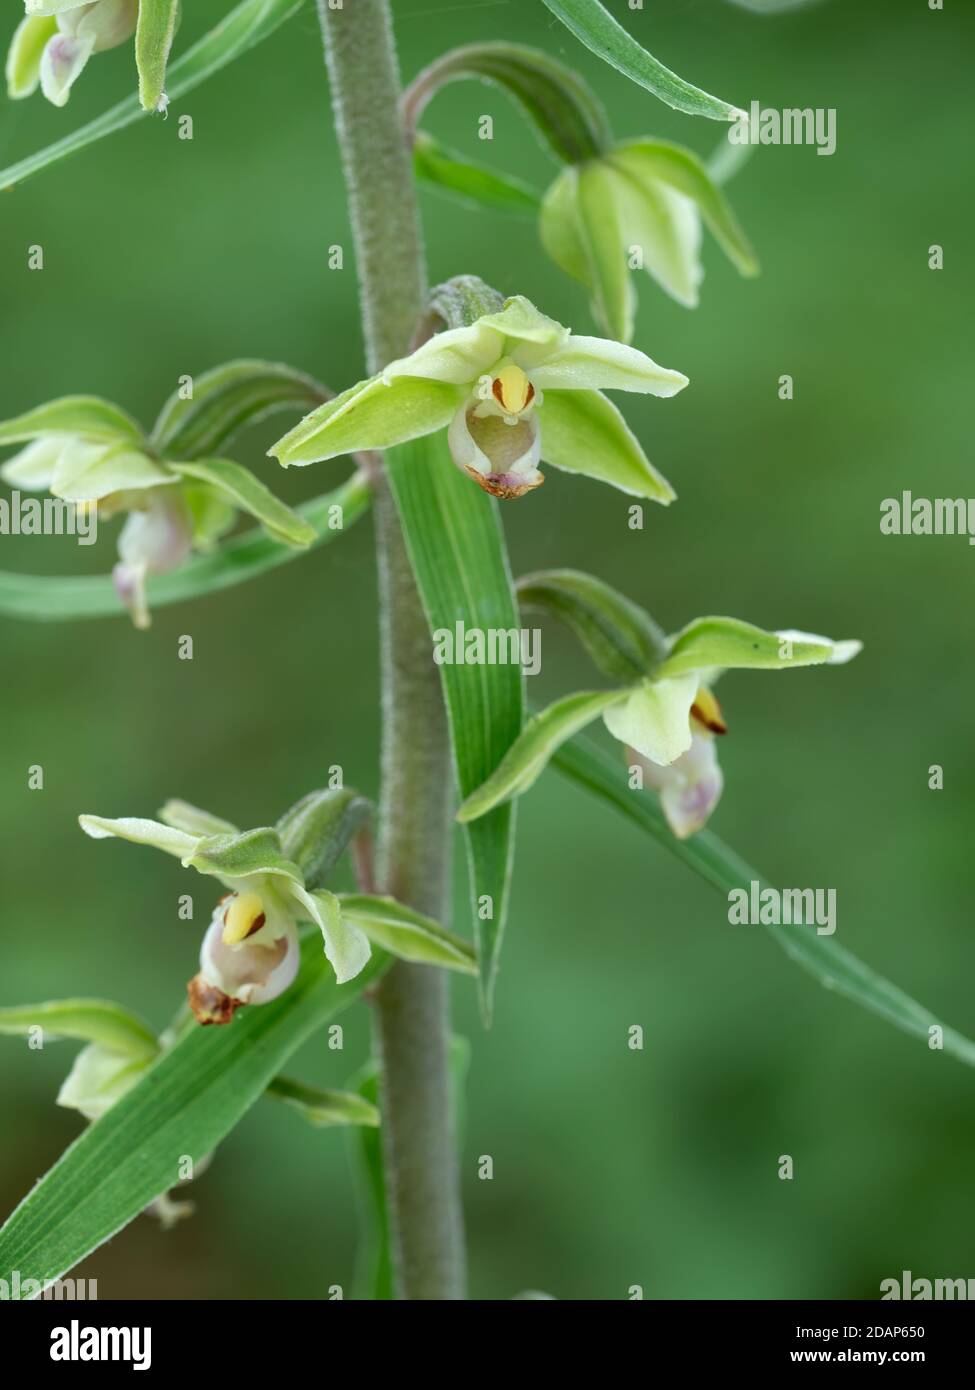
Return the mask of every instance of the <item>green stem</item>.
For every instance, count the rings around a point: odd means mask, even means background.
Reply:
[[[398,1296],[409,1299],[460,1299],[465,1291],[463,1236],[457,1165],[449,1114],[447,1047],[449,1032],[447,983],[443,971],[399,962],[387,973],[375,995],[386,1188]],[[426,287],[409,154],[399,111],[399,85],[388,0],[357,0],[338,9],[317,0],[353,226],[369,372],[406,353],[423,313]],[[443,922],[447,916],[451,772],[446,718],[426,620],[415,585],[392,498],[381,476],[376,483],[375,517],[379,582],[382,692],[382,792],[379,825],[377,876],[383,890]]]

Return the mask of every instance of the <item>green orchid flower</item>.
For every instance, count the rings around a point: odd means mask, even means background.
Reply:
[[[540,461],[607,482],[625,492],[666,504],[676,496],[669,483],[653,468],[617,409],[602,391],[621,390],[671,397],[688,384],[685,375],[659,366],[640,351],[603,339],[578,336],[538,311],[527,299],[517,295],[465,327],[450,328],[437,334],[416,351],[311,412],[269,451],[285,466],[309,464],[355,450],[381,449],[446,428],[453,462],[489,493],[504,499],[520,497],[543,483]]]
[[[193,550],[207,552],[233,526],[241,510],[255,517],[272,538],[294,548],[306,548],[315,538],[315,530],[247,469],[229,459],[212,457],[183,458],[180,443],[186,440],[187,403],[168,401],[151,436],[147,436],[132,417],[115,405],[95,397],[79,396],[58,399],[0,424],[0,445],[19,443],[27,445],[0,467],[0,475],[12,488],[49,492],[55,497],[83,508],[96,508],[98,521],[128,513],[117,542],[119,559],[113,571],[116,590],[138,629],[150,626],[146,579],[178,568]],[[208,377],[201,377],[195,405],[197,412],[214,411],[214,396],[208,396]],[[196,435],[201,443],[220,445],[235,431],[211,426],[209,435]],[[300,403],[322,396],[294,374],[303,384]],[[245,364],[232,364],[208,376],[216,378]]]
[[[603,672],[625,683],[612,690],[575,693],[552,704],[528,723],[492,775],[466,799],[457,816],[468,822],[530,789],[559,746],[601,716],[608,732],[626,747],[629,764],[641,768],[643,786],[657,792],[671,830],[683,839],[704,827],[722,794],[723,780],[713,739],[727,733],[727,724],[712,687],[725,669],[787,670],[805,666],[848,663],[863,647],[858,640],[839,641],[795,630],[770,632],[733,618],[711,617],[696,620],[676,634],[666,638],[646,612],[594,577],[567,570],[528,576],[517,585],[524,604],[557,614],[577,633]]]
[[[180,800],[169,801],[160,812],[161,821],[133,818],[109,819],[91,815],[79,816],[80,827],[93,839],[114,837],[162,850],[203,875],[216,879],[226,891],[215,905],[201,945],[199,973],[188,983],[188,998],[194,1015],[201,1024],[228,1024],[240,1006],[270,1003],[293,984],[300,964],[299,923],[311,923],[321,931],[325,955],[341,984],[357,976],[371,957],[372,943],[402,958],[475,973],[474,952],[468,943],[429,919],[387,898],[364,894],[334,894],[320,885],[368,813],[368,804],[349,790],[313,792],[280,818],[276,826],[241,831],[230,822]]]
[[[662,141],[643,139],[619,144],[602,155],[564,169],[544,196],[539,225],[544,248],[557,265],[589,290],[595,318],[610,335],[627,343],[633,337],[636,295],[629,269],[642,268],[673,298],[687,307],[696,307],[703,274],[701,251],[702,219],[742,275],[757,275],[758,262],[728,203],[699,158],[688,149]]]
[[[68,101],[72,87],[93,55],[126,43],[135,33],[139,15],[139,0],[26,0],[26,15],[15,32],[7,55],[6,72],[8,95],[12,100],[30,96],[40,84],[45,99],[62,108]]]

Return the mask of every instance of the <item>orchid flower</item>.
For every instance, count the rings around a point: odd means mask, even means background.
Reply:
[[[453,462],[489,493],[504,499],[520,497],[544,482],[540,462],[607,482],[628,493],[667,504],[676,496],[668,482],[653,468],[617,409],[602,391],[621,390],[671,397],[688,384],[685,375],[659,366],[642,352],[606,339],[578,336],[538,311],[527,299],[517,295],[465,327],[450,328],[433,336],[416,351],[311,412],[269,451],[285,466],[309,464],[355,450],[381,449],[445,429]]]
[[[67,103],[72,87],[92,56],[127,42],[136,31],[140,0],[26,0],[26,15],[16,30],[7,54],[6,71],[8,94],[12,100],[27,97],[40,85],[45,99],[61,108]]]
[[[568,570],[529,576],[518,585],[523,603],[555,612],[580,636],[603,671],[627,682],[615,690],[575,693],[556,702],[530,720],[491,776],[467,798],[457,818],[468,822],[529,789],[560,745],[600,716],[608,732],[626,747],[628,761],[642,770],[644,784],[660,794],[662,808],[673,833],[683,839],[704,827],[724,787],[713,739],[728,732],[724,715],[711,687],[727,668],[783,670],[819,664],[842,665],[858,654],[862,644],[855,640],[839,641],[795,630],[769,632],[736,619],[718,617],[700,618],[667,639],[646,612],[593,577]]]

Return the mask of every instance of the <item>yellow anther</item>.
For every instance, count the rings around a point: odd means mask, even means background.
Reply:
[[[712,733],[723,734],[727,732],[727,726],[719,703],[714,695],[707,687],[702,685],[698,690],[691,712],[692,716],[698,720],[702,725]]]
[[[234,945],[244,940],[254,931],[259,929],[264,923],[265,916],[263,904],[260,897],[254,892],[233,895],[224,914],[224,925],[222,933],[223,944]]]
[[[518,415],[529,405],[534,397],[534,387],[524,371],[517,364],[510,363],[502,367],[492,382],[492,391],[495,398],[505,411],[512,415]]]

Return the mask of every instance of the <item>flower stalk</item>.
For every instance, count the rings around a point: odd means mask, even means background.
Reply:
[[[424,310],[425,278],[408,148],[399,111],[399,85],[388,0],[362,0],[341,10],[317,0],[353,227],[368,370],[373,373],[408,352]],[[465,1288],[462,1218],[448,1100],[448,999],[444,972],[399,960],[385,976],[375,995],[377,1049],[380,1067],[386,1188],[398,1293],[402,1299],[462,1299]],[[442,920],[447,896],[451,773],[446,721],[437,671],[431,659],[429,635],[391,496],[381,476],[374,483],[380,610],[382,702],[382,784],[376,872],[381,889],[416,909]]]

